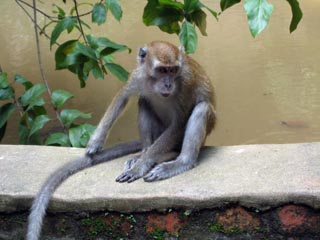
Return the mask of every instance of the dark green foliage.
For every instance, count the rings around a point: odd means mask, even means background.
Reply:
[[[106,8],[104,4],[98,3],[94,5],[92,15],[92,22],[94,22],[98,24],[99,25],[103,24],[106,20]]]
[[[56,65],[56,69],[67,69],[74,73],[78,75],[78,79],[80,80],[80,86],[85,88],[85,82],[91,72],[95,78],[104,78],[104,74],[107,74],[106,68],[109,68],[110,72],[122,81],[126,81],[128,78],[128,73],[124,68],[119,65],[114,63],[113,60],[112,54],[122,51],[126,50],[131,51],[127,46],[116,43],[106,38],[102,37],[94,37],[88,34],[86,37],[88,43],[87,45],[82,43],[78,40],[71,40],[67,41],[59,46],[56,51],[55,55]],[[111,63],[115,68],[110,67]]]
[[[303,14],[300,8],[299,3],[297,0],[287,0],[291,7],[292,14],[292,18],[290,26],[290,32],[293,32],[297,27],[302,18]]]
[[[198,40],[196,30],[196,26],[203,36],[207,36],[206,27],[207,27],[206,18],[207,16],[205,10],[209,12],[214,17],[218,20],[218,16],[217,12],[208,7],[198,0],[184,0],[183,2],[172,0],[148,0],[143,12],[143,21],[146,26],[158,26],[163,31],[171,34],[174,33],[178,35],[182,46],[184,46],[186,53],[192,53],[196,51]],[[273,5],[268,3],[267,0],[244,0],[244,6],[248,19],[249,28],[251,33],[254,37],[263,31],[266,27],[273,11]],[[290,26],[290,32],[295,30],[302,17],[302,13],[297,0],[287,0],[291,7],[293,16]],[[241,2],[241,0],[220,0],[220,7],[222,12],[236,4]]]
[[[199,29],[202,35],[207,35],[206,30],[206,13],[202,10],[204,9],[208,11],[215,17],[217,17],[217,13],[202,3],[198,0],[185,0],[184,3],[179,2],[171,0],[148,0],[148,2],[144,9],[143,19],[144,25],[149,26],[154,25],[159,27],[163,31],[171,34],[174,33],[179,35],[180,42],[185,49],[186,53],[194,53],[197,47],[198,39],[196,31],[195,26]]]
[[[95,78],[99,78],[103,79],[105,74],[107,74],[106,68],[106,64],[112,63],[115,64],[113,54],[120,51],[127,50],[131,51],[127,46],[116,43],[104,37],[98,38],[91,35],[85,35],[82,26],[91,27],[78,16],[74,16],[75,12],[75,6],[70,11],[70,16],[66,16],[65,12],[60,6],[54,5],[57,8],[58,20],[49,22],[55,24],[51,35],[50,44],[51,46],[56,43],[61,34],[66,30],[67,34],[71,32],[75,29],[80,32],[82,39],[78,39],[68,40],[60,45],[55,51],[56,70],[67,69],[76,74],[80,82],[80,87],[85,87],[86,83],[85,82],[91,72]],[[122,9],[118,0],[106,0],[96,4],[82,3],[92,7],[92,13],[91,17],[92,23],[96,23],[100,25],[106,22],[107,14],[109,10],[115,19],[120,20],[122,16]],[[128,72],[122,67],[117,67],[116,71],[109,71],[122,81],[126,81],[128,78]]]
[[[20,120],[18,121],[19,139],[19,143],[24,144],[40,144],[64,146],[85,147],[89,139],[95,128],[95,126],[88,124],[76,124],[75,121],[79,118],[91,119],[91,114],[86,114],[78,110],[72,109],[60,109],[73,95],[67,91],[61,90],[54,91],[51,95],[51,103],[58,113],[59,112],[62,123],[66,133],[55,133],[51,134],[47,137],[41,137],[41,132],[47,123],[57,119],[52,119],[47,115],[46,104],[43,98],[43,94],[46,92],[46,88],[44,84],[37,84],[33,85],[30,81],[20,75],[14,75],[15,83],[21,84],[25,87],[25,91],[20,96],[16,96],[12,86],[8,82],[6,73],[2,72],[0,75],[0,100],[6,100],[4,104],[0,107],[0,141],[4,136],[7,124],[12,114],[17,110],[20,112]],[[9,90],[10,88],[10,94],[8,94]]]
[[[242,1],[240,0],[222,0],[220,1],[220,5],[221,11],[223,11],[232,6]]]

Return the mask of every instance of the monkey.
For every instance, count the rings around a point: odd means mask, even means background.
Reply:
[[[154,41],[139,49],[137,56],[137,66],[132,72],[128,81],[115,96],[90,139],[87,145],[84,156],[75,161],[71,161],[54,172],[46,181],[37,195],[31,207],[27,236],[27,240],[38,240],[43,219],[52,194],[55,190],[66,178],[86,168],[123,156],[133,153],[138,154],[125,163],[124,170],[115,180],[120,183],[126,182],[130,183],[140,178],[147,182],[151,182],[166,179],[184,172],[198,165],[198,156],[207,136],[213,130],[216,120],[214,90],[210,80],[201,65],[184,52],[184,47],[179,48],[172,44],[164,41]],[[138,126],[140,139],[124,143],[102,150],[107,135],[116,120],[125,107],[130,97],[138,95]]]

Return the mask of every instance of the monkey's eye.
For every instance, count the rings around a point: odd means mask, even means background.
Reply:
[[[158,72],[164,74],[168,72],[167,68],[165,67],[158,67],[157,70]]]
[[[178,67],[172,67],[168,70],[170,70],[170,73],[175,74],[178,72]]]

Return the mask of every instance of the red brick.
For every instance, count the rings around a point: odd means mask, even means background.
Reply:
[[[113,231],[118,231],[123,235],[125,235],[129,233],[131,229],[131,223],[125,218],[120,216],[120,214],[114,213],[113,213],[106,216],[103,219],[106,225]]]
[[[177,234],[182,227],[183,223],[179,216],[177,212],[171,212],[166,214],[154,213],[150,213],[147,218],[146,231],[146,232],[151,233],[157,230],[166,231],[172,234]]]
[[[307,207],[294,205],[287,205],[283,207],[278,211],[278,216],[283,230],[289,232],[302,232],[313,231],[314,229],[316,232],[319,227],[320,229],[320,216],[319,214],[311,213],[309,209]]]
[[[259,227],[260,226],[260,222],[259,218],[254,216],[254,215],[243,208],[239,206],[231,208],[230,208],[223,212],[224,213],[219,213],[216,215],[217,219],[217,224],[221,225],[222,226],[224,230],[228,231],[232,230],[237,229],[241,231],[249,230],[253,230]]]

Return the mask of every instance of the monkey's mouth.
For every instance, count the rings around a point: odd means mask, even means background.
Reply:
[[[170,93],[161,93],[161,97],[162,96],[166,98],[170,96]]]

